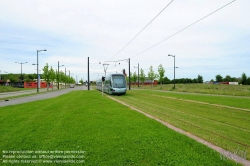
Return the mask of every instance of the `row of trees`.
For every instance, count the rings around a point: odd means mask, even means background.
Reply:
[[[68,84],[73,83],[75,83],[75,80],[71,77],[67,75],[62,71],[61,71],[58,73],[57,69],[56,71],[51,67],[53,66],[49,67],[47,62],[43,69],[43,78],[47,84],[47,91],[49,87],[49,84],[52,84],[53,85],[55,81],[57,83],[57,87],[59,90],[59,85],[60,81],[61,83],[65,83],[65,86],[68,82]]]
[[[3,74],[1,75],[1,79],[3,82],[7,82],[9,80],[11,82],[22,82],[23,79],[24,81],[25,82],[30,82],[34,80],[35,79],[37,79],[37,75],[36,73],[32,74],[17,74],[10,73],[6,74]],[[42,74],[41,77],[43,77]]]
[[[152,85],[155,79],[157,79],[159,84],[170,84],[174,83],[174,80],[171,80],[167,78],[169,77],[165,77],[165,70],[161,64],[158,67],[158,73],[157,73],[153,70],[153,66],[150,66],[147,77],[147,79],[151,81]],[[246,77],[248,76],[244,73],[243,72],[241,78],[232,77],[228,75],[227,74],[224,78],[220,75],[216,75],[215,77],[215,81],[214,79],[210,80],[210,82],[238,82],[239,84],[246,85],[250,85],[250,77]],[[200,75],[199,74],[197,78],[190,79],[192,78],[179,78],[175,79],[175,83],[203,83],[203,77]],[[143,69],[140,69],[139,78],[140,83],[144,83],[146,79],[146,74],[145,74]],[[131,77],[131,82],[137,83],[136,82],[138,81],[138,75],[136,71],[134,73],[130,73]]]
[[[154,80],[157,79],[159,84],[169,84],[174,82],[174,80],[171,80],[167,78],[169,77],[165,77],[165,70],[162,65],[161,63],[158,67],[158,73],[154,71],[153,66],[151,65],[148,72],[147,79],[150,80],[152,86]],[[203,83],[203,77],[199,75],[198,76],[198,77],[193,79],[187,78],[175,79],[175,82],[178,83]],[[145,82],[146,78],[146,76],[143,69],[140,69],[139,77],[139,81],[143,84]],[[136,72],[130,74],[131,76],[131,81],[135,83],[138,81],[138,76]]]
[[[43,74],[40,74],[40,79],[44,79],[47,84],[47,91],[50,84],[52,84],[62,82],[60,83],[65,83],[65,86],[68,82],[68,84],[73,83],[75,83],[75,80],[71,77],[67,76],[63,71],[60,71],[58,75],[58,71],[55,71],[51,66],[50,69],[47,62],[46,66],[44,66],[43,70]],[[1,80],[4,82],[8,82],[8,81],[12,83],[17,82],[23,82],[21,81],[27,82],[31,82],[38,78],[36,73],[32,74],[15,74],[9,73],[7,74],[1,74]],[[82,80],[79,81],[83,82]],[[59,85],[58,88],[59,90]]]
[[[243,72],[241,76],[241,78],[232,77],[228,75],[224,76],[226,77],[224,79],[221,75],[217,75],[216,74],[215,79],[214,81],[213,79],[209,81],[213,82],[215,81],[218,82],[238,82],[239,84],[246,85],[250,85],[250,77],[246,77],[248,76]]]

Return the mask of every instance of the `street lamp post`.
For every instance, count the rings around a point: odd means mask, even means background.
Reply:
[[[139,86],[139,64],[138,62],[138,67],[133,66],[135,67],[133,68],[138,68],[138,88]]]
[[[59,60],[58,62],[58,74],[57,72],[58,76],[57,74],[58,80],[57,82],[58,86],[58,90],[59,88],[59,67],[61,67],[65,65],[59,66]]]
[[[38,72],[39,70],[38,56],[38,52],[44,51],[48,51],[45,49],[43,50],[37,50],[37,93],[39,93],[39,88],[38,83],[39,83],[40,85],[40,81],[38,82],[39,76]]]
[[[21,82],[23,82],[22,69],[22,64],[25,64],[29,62],[22,62],[24,63],[20,62],[16,62],[14,63],[21,64]]]
[[[175,68],[179,68],[177,67],[175,67],[175,55],[169,55],[171,54],[167,55],[170,56],[174,57],[174,90],[175,88]]]

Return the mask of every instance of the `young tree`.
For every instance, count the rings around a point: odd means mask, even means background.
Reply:
[[[197,79],[198,83],[203,83],[203,77],[200,75],[199,74]]]
[[[62,71],[60,71],[59,75],[59,79],[60,77],[61,82],[65,83],[66,81],[66,77],[64,72]],[[61,86],[61,88],[62,88],[62,87]]]
[[[56,76],[54,69],[53,69],[51,65],[49,72],[50,72],[51,81],[52,85],[52,89],[53,91],[53,87]]]
[[[144,84],[145,80],[145,74],[143,69],[141,67],[140,71],[140,75],[139,78],[141,83]]]
[[[242,82],[241,80],[242,85],[247,85],[247,77],[245,73],[243,71],[242,76]]]
[[[84,82],[81,78],[79,82],[79,83],[84,84]]]
[[[59,88],[60,79],[59,76],[59,72],[56,68],[55,75],[56,82],[57,88],[58,90]]]
[[[148,76],[148,77],[151,81],[151,86],[152,88],[153,84],[154,79],[158,77],[157,73],[156,75],[153,69],[152,64],[149,69]]]
[[[75,83],[75,81],[73,77],[70,77],[69,83]]]
[[[161,63],[158,67],[159,81],[162,85],[164,78],[165,70],[162,65]]]
[[[136,85],[137,78],[137,76],[136,72],[134,72],[131,79],[132,79],[132,83],[133,81]]]
[[[43,76],[45,81],[47,85],[47,92],[48,90],[51,79],[51,76],[50,75],[48,63],[47,62],[43,69]]]

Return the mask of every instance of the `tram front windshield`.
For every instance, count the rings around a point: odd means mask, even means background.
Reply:
[[[126,86],[125,77],[123,76],[118,75],[114,75],[113,77],[112,75],[113,81],[113,87],[116,88],[125,88]]]

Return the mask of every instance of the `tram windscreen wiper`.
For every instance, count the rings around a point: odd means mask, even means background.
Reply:
[[[120,88],[117,84],[116,82],[115,84],[117,88]]]

